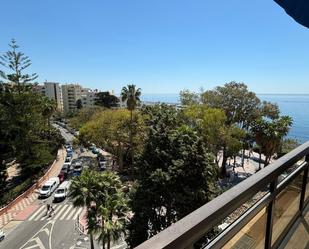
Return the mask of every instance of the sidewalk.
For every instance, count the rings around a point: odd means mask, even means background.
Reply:
[[[36,188],[33,192],[23,198],[10,208],[5,213],[0,216],[0,228],[4,227],[7,224],[15,218],[20,212],[24,210],[31,205],[36,201],[38,196]],[[54,176],[58,176],[59,173],[64,162],[65,157],[66,153],[65,149],[60,149],[59,151],[58,149],[58,154],[57,158],[49,172],[39,180],[37,188],[44,182],[49,178]]]

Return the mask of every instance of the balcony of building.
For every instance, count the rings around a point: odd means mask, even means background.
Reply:
[[[260,248],[285,248],[296,249],[309,248],[309,186],[308,181],[309,141],[235,186],[185,217],[137,247],[138,249],[149,248],[153,249],[160,248],[223,248],[228,249],[233,248],[237,249]],[[233,222],[226,222],[234,216]]]

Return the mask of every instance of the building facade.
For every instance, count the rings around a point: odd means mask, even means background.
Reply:
[[[44,84],[42,85],[36,85],[34,89],[37,92],[47,97],[52,100],[54,100],[57,104],[57,108],[59,111],[63,111],[63,101],[61,88],[59,83],[53,82],[44,82]]]
[[[95,105],[95,103],[98,91],[96,90],[92,90],[87,88],[83,88],[82,90],[81,97],[83,107],[91,107]]]
[[[73,111],[77,109],[77,105],[76,104],[78,100],[82,98],[82,87],[78,84],[64,84],[66,85],[62,85],[63,106],[63,109],[64,113],[68,113]]]
[[[91,107],[95,105],[96,98],[98,91],[96,90],[92,90],[88,88],[83,88],[78,84],[65,84],[67,85],[62,85],[63,106],[64,113],[68,113],[76,110],[77,108],[77,101],[80,100],[83,107]]]
[[[51,82],[45,82],[44,84],[45,96],[46,96],[50,99],[54,99],[57,104],[57,109],[60,111],[64,110],[63,109],[63,100],[61,88],[59,83]]]

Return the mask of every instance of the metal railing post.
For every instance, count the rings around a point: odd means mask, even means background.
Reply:
[[[307,183],[308,177],[309,158],[309,156],[308,154],[305,158],[305,160],[307,163],[307,165],[304,170],[303,175],[304,173],[303,177],[301,193],[300,200],[300,205],[299,210],[301,214],[302,214],[304,206],[306,190]]]
[[[272,196],[271,200],[267,207],[267,217],[266,224],[265,239],[265,243],[264,248],[266,249],[270,249],[271,247],[272,241],[272,237],[273,219],[275,204],[276,196],[277,180],[277,179],[270,183],[270,185],[269,190]]]

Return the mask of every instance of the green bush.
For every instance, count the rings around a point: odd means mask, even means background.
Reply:
[[[1,207],[9,203],[19,196],[21,194],[31,187],[32,183],[32,179],[29,178],[20,184],[16,186],[12,189],[5,193],[0,199],[0,205]]]

